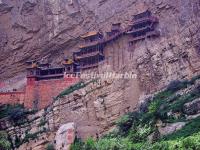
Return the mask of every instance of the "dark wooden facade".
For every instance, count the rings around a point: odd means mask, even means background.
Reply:
[[[80,46],[80,51],[74,53],[74,59],[79,65],[78,69],[80,69],[80,71],[83,71],[88,69],[97,68],[99,63],[100,62],[104,60],[104,53],[103,48],[104,50],[103,35],[101,33],[97,32],[90,32],[83,36],[82,37],[84,41],[83,45]]]
[[[156,26],[159,21],[158,20],[156,17],[152,16],[151,12],[148,10],[144,12],[133,16],[133,18],[130,27],[129,31],[127,33],[131,35],[132,35],[132,40],[131,38],[130,42],[136,42],[136,41],[151,37],[155,36],[159,36],[160,35],[159,31],[156,30]]]
[[[36,61],[28,61],[27,64],[27,78],[36,78],[34,79],[38,81],[41,80],[46,80],[55,79],[59,79],[64,77],[65,73],[71,74],[75,72],[76,72],[73,61],[71,64],[63,63],[63,66],[61,67],[51,67],[50,64],[46,63],[40,63]],[[70,68],[71,66],[70,70],[67,70],[69,66]],[[66,61],[67,60],[63,61],[66,62]]]

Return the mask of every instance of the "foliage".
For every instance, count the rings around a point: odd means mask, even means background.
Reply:
[[[19,137],[17,135],[15,138],[15,147],[17,147],[17,148],[21,145],[21,141]]]
[[[84,82],[80,82],[72,86],[70,86],[70,87],[66,89],[57,96],[56,99],[60,98],[73,92],[76,90],[80,89],[85,87],[85,86]]]
[[[119,128],[119,131],[122,135],[127,133],[130,128],[131,128],[133,124],[135,124],[139,121],[140,115],[140,114],[136,112],[131,112],[133,113],[129,113],[121,117],[116,123],[116,124]]]
[[[125,138],[126,139],[122,138],[121,139],[113,138],[109,139],[105,138],[106,139],[100,139],[100,140],[96,142],[96,149],[99,150],[133,150],[133,145],[131,141],[129,139]]]
[[[29,140],[33,140],[38,138],[38,135],[46,131],[46,129],[42,128],[44,129],[34,133],[29,133],[27,132],[24,138],[21,140],[19,145],[23,144],[24,143],[29,142]]]
[[[84,148],[84,150],[96,150],[95,142],[92,138],[88,138],[85,143]]]
[[[30,141],[28,140],[33,140],[37,138],[38,137],[38,133],[37,132],[35,133],[30,133],[26,134],[23,140],[23,143]]]
[[[0,149],[3,150],[10,150],[11,148],[11,143],[9,142],[7,133],[4,131],[0,131]]]
[[[92,80],[90,81],[86,83],[85,83],[82,81],[76,84],[71,86],[60,93],[55,99],[56,100],[59,98],[61,98],[66,95],[68,95],[73,92],[77,90],[81,89],[85,87],[91,83],[97,82],[95,81],[97,80]]]
[[[83,150],[84,143],[80,140],[82,139],[75,138],[75,142],[71,145],[70,150]]]
[[[46,146],[46,150],[55,150],[55,148],[53,144],[51,143],[50,143]]]
[[[9,116],[13,111],[14,110],[19,109],[23,109],[23,106],[18,104],[16,105],[11,105],[7,104],[5,105],[1,105],[0,108],[0,118],[9,117]]]
[[[24,124],[27,121],[26,116],[30,114],[34,114],[36,112],[31,110],[32,111],[30,111],[24,108],[24,106],[19,104],[13,105],[8,104],[0,106],[0,120],[1,118],[5,118],[5,117],[9,119],[15,126],[18,125]]]
[[[38,127],[44,126],[47,122],[45,119],[41,119],[39,125],[38,123]]]
[[[170,82],[168,86],[167,87],[167,91],[175,92],[183,88],[186,88],[188,84],[188,81],[186,80],[183,81],[175,80],[171,82]]]
[[[11,149],[11,145],[9,141],[6,139],[0,139],[0,149],[3,150],[10,150]]]
[[[143,125],[140,125],[136,127],[133,126],[133,127],[129,132],[128,138],[135,142],[137,142],[137,143],[146,141],[147,136],[151,133],[153,129],[152,128],[151,126],[147,125],[141,126]]]
[[[24,119],[26,115],[26,113],[24,109],[19,107],[15,108],[13,108],[9,113],[9,115],[10,119],[14,122],[18,122],[20,120]]]
[[[120,129],[116,128],[115,129],[102,137],[103,138],[115,138],[119,136],[120,136],[119,130]]]

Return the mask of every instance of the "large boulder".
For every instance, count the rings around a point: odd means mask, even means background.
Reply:
[[[69,123],[62,125],[59,129],[56,134],[55,141],[56,139],[56,150],[68,150],[70,149],[70,145],[74,142],[75,136],[75,124],[73,123]]]
[[[175,132],[178,130],[179,130],[183,127],[184,127],[186,123],[184,122],[178,122],[176,123],[168,124],[164,127],[159,127],[158,129],[161,136],[162,136],[174,133]]]
[[[200,98],[198,99],[197,99],[191,102],[186,103],[183,108],[184,113],[188,115],[194,115],[200,113]]]

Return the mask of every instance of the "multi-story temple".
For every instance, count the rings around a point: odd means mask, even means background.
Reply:
[[[156,17],[152,16],[152,13],[148,10],[133,16],[133,17],[132,21],[130,25],[130,29],[127,33],[131,35],[132,35],[132,40],[131,38],[130,42],[136,42],[143,39],[151,37],[158,36],[160,35],[159,31],[158,31],[155,29],[158,22],[158,19]]]
[[[100,62],[104,60],[104,55],[103,48],[104,50],[103,35],[99,32],[90,32],[85,35],[81,37],[84,40],[84,44],[80,46],[80,51],[74,53],[74,58],[76,62],[80,65],[80,71],[83,71],[89,69],[93,69],[98,67],[99,63]]]

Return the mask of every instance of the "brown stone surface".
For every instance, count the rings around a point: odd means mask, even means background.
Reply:
[[[148,8],[152,11],[153,15],[159,19],[159,24],[157,28],[161,34],[160,38],[152,38],[140,41],[131,47],[128,43],[131,37],[127,35],[115,41],[109,43],[106,47],[106,59],[113,69],[121,69],[125,65],[133,69],[138,73],[141,87],[147,93],[164,86],[170,81],[179,78],[188,78],[199,71],[199,31],[199,0],[190,1],[182,0],[156,0],[150,1],[142,0],[131,0],[119,1],[109,0],[105,1],[99,0],[95,0],[91,1],[87,0],[73,0],[72,2],[67,0],[57,1],[49,0],[45,1],[31,0],[20,1],[2,0],[0,7],[0,31],[1,35],[0,74],[0,79],[6,79],[22,72],[25,70],[25,61],[32,58],[45,59],[58,65],[62,60],[63,54],[70,54],[72,51],[77,50],[80,43],[79,37],[89,31],[98,30],[104,31],[109,31],[112,23],[121,22],[123,29],[127,27],[131,20],[132,15],[139,13]]]
[[[200,111],[200,99],[197,99],[191,102],[186,103],[183,108],[184,113],[188,115],[195,115],[199,113]]]
[[[158,17],[159,21],[158,29],[161,34],[159,38],[151,38],[140,41],[131,46],[127,42],[132,38],[127,34],[107,44],[105,48],[106,60],[99,68],[100,72],[105,69],[112,71],[123,72],[130,71],[136,73],[138,76],[137,80],[108,80],[109,85],[102,81],[98,84],[91,84],[83,89],[74,92],[55,102],[45,117],[48,121],[48,127],[49,131],[44,136],[47,140],[38,139],[38,141],[23,144],[19,149],[29,149],[32,147],[38,147],[34,149],[43,150],[45,146],[38,143],[43,142],[54,141],[55,133],[61,125],[70,122],[75,122],[78,128],[77,132],[80,137],[85,138],[90,135],[96,136],[96,133],[102,135],[112,127],[115,120],[128,111],[132,111],[136,107],[140,94],[148,94],[165,86],[172,80],[179,79],[187,79],[199,73],[200,61],[199,63],[200,27],[199,0],[154,0],[150,1],[144,0],[108,0],[104,1],[100,0],[72,0],[72,4],[66,0],[0,0],[0,80],[4,81],[25,71],[25,61],[35,58],[39,59],[43,58],[54,64],[60,64],[64,55],[71,54],[71,52],[77,50],[81,43],[79,37],[89,31],[96,30],[109,31],[112,23],[117,21],[122,23],[122,27],[127,27],[131,20],[131,16],[147,8],[151,10],[154,16]],[[22,131],[25,132],[27,128],[39,131],[40,129],[37,125],[39,121],[38,119],[27,127],[9,128],[9,134],[17,133]],[[51,101],[47,95],[44,100]],[[42,85],[40,88],[45,89]]]

